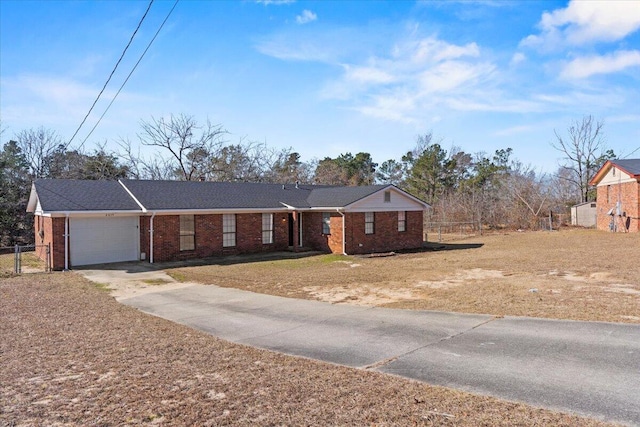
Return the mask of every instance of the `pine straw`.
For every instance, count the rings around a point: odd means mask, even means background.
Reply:
[[[578,320],[640,323],[640,279],[638,273],[640,254],[640,236],[636,233],[623,234],[581,229],[566,229],[559,232],[517,232],[480,236],[450,244],[434,245],[424,252],[377,258],[327,255],[298,259],[271,260],[231,264],[214,260],[208,265],[167,270],[172,276],[181,280],[232,287],[274,295],[321,300],[333,302],[402,308]]]
[[[106,293],[73,273],[52,273],[0,279],[0,418],[0,425],[30,426],[103,425],[367,425],[508,426],[519,425],[598,426],[601,422],[425,384],[373,372],[347,368],[228,343],[192,329],[150,316],[118,303]]]

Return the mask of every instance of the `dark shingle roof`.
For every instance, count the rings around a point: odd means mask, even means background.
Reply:
[[[141,210],[140,206],[133,200],[119,182],[115,181],[50,179],[39,179],[34,182],[40,204],[44,211],[49,212],[118,210]]]
[[[309,186],[302,186],[296,189],[294,185],[288,185],[274,184],[235,182],[164,181],[124,180],[125,185],[147,210],[202,209],[238,209],[283,208],[282,202],[295,206],[308,207],[306,199],[311,191]]]
[[[613,160],[610,162],[617,166],[621,169],[635,176],[640,175],[640,159],[624,159],[620,160]]]
[[[387,187],[386,185],[379,185],[352,187],[254,183],[234,182],[159,181],[145,180],[123,180],[122,183],[113,181],[47,180],[36,180],[35,185],[36,191],[44,212],[67,211],[115,210],[141,210],[140,206],[123,187],[124,186],[147,211],[250,209],[280,209],[289,206],[300,209],[311,208],[332,208],[345,207]]]
[[[386,185],[372,185],[370,186],[344,187],[331,187],[314,189],[309,196],[307,200],[310,206],[317,207],[343,207],[351,204],[380,190],[388,186]]]
[[[247,209],[282,208],[284,204],[297,208],[322,207],[344,207],[387,186],[381,185],[350,187],[334,186],[292,185],[234,182],[155,181],[127,180],[123,182],[145,208],[149,210],[194,209]]]

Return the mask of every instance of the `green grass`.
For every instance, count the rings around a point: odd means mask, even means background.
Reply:
[[[102,291],[107,292],[111,291],[111,289],[108,284],[96,282],[91,282],[93,286],[94,287],[99,290]]]
[[[170,281],[165,279],[146,279],[140,281],[142,282],[149,285],[160,285],[170,283]]]

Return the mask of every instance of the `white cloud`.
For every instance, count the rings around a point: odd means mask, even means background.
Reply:
[[[514,66],[526,61],[527,58],[526,57],[523,53],[519,52],[516,52],[512,57],[510,63],[510,65]]]
[[[515,126],[499,130],[493,133],[494,136],[510,136],[525,133],[531,132],[536,130],[536,126],[532,125],[521,125],[519,126]]]
[[[411,37],[395,44],[388,54],[368,58],[365,63],[354,63],[343,65],[344,72],[340,78],[325,86],[323,93],[325,98],[336,99],[351,104],[354,109],[367,116],[406,123],[423,123],[425,119],[440,109],[448,107],[458,111],[471,109],[490,110],[499,110],[503,107],[512,109],[513,105],[501,105],[495,94],[487,94],[494,82],[496,73],[496,66],[490,62],[480,58],[481,54],[479,46],[475,43],[460,45],[450,43],[432,36],[424,38]]]
[[[296,16],[296,22],[299,24],[306,24],[317,20],[317,16],[314,12],[304,9],[301,15]]]
[[[464,86],[474,86],[477,81],[489,77],[494,69],[494,66],[485,63],[471,64],[467,62],[455,61],[445,61],[431,68],[418,76],[421,92],[426,95],[438,92],[450,92],[455,90]]]
[[[624,0],[598,1],[580,1],[572,0],[566,8],[555,10],[551,12],[544,12],[538,25],[541,30],[540,35],[531,35],[522,40],[521,44],[526,46],[537,47],[547,50],[565,44],[576,46],[599,41],[610,42],[620,40],[640,29],[640,7],[636,1]]]
[[[395,81],[396,79],[393,75],[386,71],[372,66],[354,66],[344,65],[345,72],[344,79],[358,83],[369,84],[386,84]]]
[[[296,0],[256,0],[256,3],[263,4],[266,6],[271,5],[281,5],[295,3]]]
[[[394,53],[397,57],[409,53],[413,62],[419,64],[432,63],[450,59],[455,59],[463,57],[476,57],[480,56],[480,52],[479,48],[475,42],[462,46],[450,44],[446,42],[433,37],[429,37],[418,41],[408,43],[404,46],[397,46]]]
[[[640,51],[635,50],[631,51],[618,51],[610,54],[599,56],[580,57],[573,60],[566,65],[561,73],[561,77],[567,79],[576,79],[586,78],[598,74],[609,74],[621,71],[627,68],[640,66]]]
[[[606,117],[605,122],[608,123],[624,123],[628,122],[635,123],[640,123],[640,114],[624,114],[622,115],[612,116],[610,117]]]
[[[12,89],[22,91],[25,97],[33,98],[40,103],[52,103],[61,107],[73,105],[79,102],[85,103],[95,97],[98,93],[96,89],[72,80],[34,75],[24,75],[5,80],[4,79],[3,84]]]

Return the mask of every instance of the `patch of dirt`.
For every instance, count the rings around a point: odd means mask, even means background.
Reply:
[[[83,269],[76,272],[93,282],[99,284],[104,285],[105,289],[109,290],[112,296],[118,300],[122,300],[144,294],[184,288],[190,286],[198,286],[202,284],[197,283],[181,282],[176,280],[161,270],[144,271],[133,271],[126,269],[117,270],[101,269]]]
[[[0,367],[0,426],[81,426],[96,425],[189,426],[360,425],[383,426],[510,426],[516,425],[605,426],[603,422],[425,384],[379,373],[298,358],[230,343],[120,304],[94,284],[74,273],[31,274],[0,280]]]
[[[335,255],[321,255],[293,260],[289,259],[239,263],[232,265],[217,264],[169,269],[167,273],[184,281],[231,287],[286,297],[314,299],[340,303],[373,305],[400,308],[580,320],[640,323],[640,279],[637,261],[640,257],[640,240],[637,234],[605,232],[581,229],[566,229],[558,232],[536,232],[506,233],[474,237],[464,241],[440,245],[437,251],[430,250],[387,257],[342,257]],[[624,246],[624,256],[610,256],[619,253]]]
[[[339,304],[345,304],[369,306],[378,306],[387,304],[402,300],[408,300],[417,298],[411,290],[402,290],[367,286],[369,285],[362,285],[358,287],[354,286],[330,289],[319,287],[307,287],[303,289],[311,295],[317,300]]]

